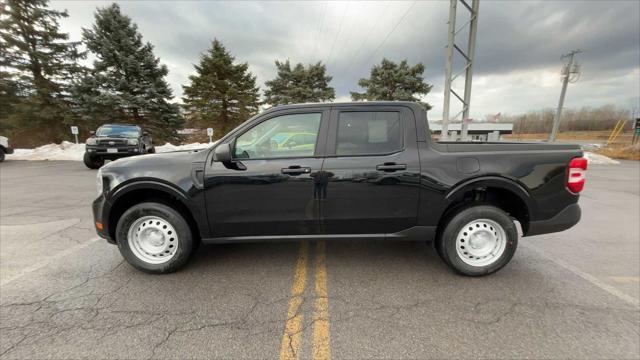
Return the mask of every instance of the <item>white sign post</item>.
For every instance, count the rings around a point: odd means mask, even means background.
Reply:
[[[209,138],[209,142],[212,143],[212,137],[214,133],[214,132],[213,128],[207,128],[207,134]]]
[[[78,137],[79,131],[77,126],[71,126],[71,133],[74,135],[75,139],[75,143],[78,144]]]

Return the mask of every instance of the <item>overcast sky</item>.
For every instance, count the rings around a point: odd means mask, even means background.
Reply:
[[[449,1],[428,1],[328,2],[324,1],[284,2],[122,1],[120,7],[138,26],[145,40],[154,45],[156,54],[169,69],[168,79],[178,99],[199,57],[210,45],[211,39],[218,38],[239,62],[248,62],[260,85],[275,76],[274,59],[306,63],[321,61],[327,64],[338,101],[349,100],[349,90],[358,90],[357,79],[368,76],[372,64],[379,63],[384,56],[396,62],[406,58],[410,64],[421,62],[426,66],[425,80],[434,87],[425,100],[434,106],[428,116],[433,120],[442,118],[445,52]],[[482,0],[479,13],[478,34],[470,115],[478,120],[497,112],[514,114],[556,106],[560,90],[561,54],[577,48],[586,50],[577,57],[583,69],[579,81],[569,86],[565,108],[614,104],[626,108],[638,107],[640,95],[640,1],[494,1]],[[80,39],[81,29],[92,26],[94,8],[107,6],[110,2],[68,1],[52,1],[52,7],[69,11],[69,17],[60,24],[76,40]],[[468,15],[458,6],[458,24],[464,23]],[[466,31],[462,30],[458,42],[460,47],[466,47]],[[453,84],[461,95],[464,85],[461,81]]]

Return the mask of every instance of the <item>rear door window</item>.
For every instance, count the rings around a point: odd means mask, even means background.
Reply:
[[[338,120],[338,126],[336,148],[336,154],[340,156],[365,155],[386,154],[398,151],[403,148],[401,119],[399,112],[389,111],[384,112],[340,112]]]

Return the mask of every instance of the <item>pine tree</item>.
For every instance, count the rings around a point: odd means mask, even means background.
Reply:
[[[183,86],[184,92],[183,102],[186,115],[193,126],[202,127],[214,127],[216,136],[222,136],[257,112],[259,103],[259,90],[256,84],[256,77],[248,70],[248,63],[234,63],[235,59],[225,48],[221,42],[216,39],[212,42],[211,48],[201,56],[200,61],[195,67],[196,74],[189,76],[190,84]]]
[[[311,64],[306,68],[300,63],[296,64],[292,69],[289,61],[281,62],[276,60],[277,76],[275,79],[265,82],[266,89],[264,93],[265,97],[265,103],[272,105],[277,105],[294,103],[321,102],[330,101],[335,98],[335,92],[334,88],[328,85],[333,77],[326,75],[326,66],[319,62],[315,64]]]
[[[351,92],[351,96],[354,101],[363,100],[373,101],[377,100],[400,101],[409,101],[421,103],[427,110],[431,108],[429,104],[421,101],[419,96],[428,94],[433,86],[425,83],[422,75],[425,69],[423,64],[419,63],[411,68],[408,64],[406,59],[397,64],[385,58],[379,65],[374,65],[371,70],[370,79],[363,78],[359,80],[358,85],[366,90],[365,93]]]
[[[91,29],[83,29],[83,38],[89,51],[96,55],[93,67],[74,90],[77,95],[79,111],[86,117],[94,120],[94,126],[106,122],[131,122],[142,126],[151,131],[156,139],[165,140],[179,140],[176,130],[182,126],[183,122],[178,106],[169,102],[173,97],[172,92],[164,77],[168,74],[168,70],[153,53],[153,46],[149,43],[144,43],[137,27],[128,16],[122,14],[117,3],[105,8],[98,9],[95,14],[95,22]]]
[[[2,106],[0,118],[4,127],[19,129],[42,141],[59,141],[66,132],[66,126],[76,119],[71,110],[69,92],[72,79],[83,69],[77,62],[85,55],[78,50],[78,42],[69,41],[68,34],[60,32],[58,20],[68,16],[67,12],[48,9],[48,0],[5,0],[0,5],[0,67],[7,69],[0,74],[0,102]]]

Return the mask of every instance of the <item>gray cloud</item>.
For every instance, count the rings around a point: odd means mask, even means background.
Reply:
[[[123,11],[137,23],[144,38],[155,46],[156,53],[170,68],[169,80],[178,99],[201,53],[205,51],[214,38],[220,39],[239,62],[248,62],[260,85],[275,75],[273,61],[277,58],[306,63],[326,61],[338,98],[347,98],[349,90],[357,90],[357,79],[367,76],[371,65],[386,57],[395,60],[408,59],[410,63],[422,62],[426,65],[425,79],[435,87],[426,99],[434,105],[430,118],[441,118],[448,7],[448,1],[431,1],[417,2],[385,43],[381,43],[413,3],[408,1],[348,2],[176,2],[125,1],[120,3]],[[580,81],[570,86],[566,107],[593,106],[612,103],[627,107],[640,96],[640,2],[634,1],[481,1],[472,105],[472,115],[478,119],[488,113],[507,112],[514,113],[555,106],[560,88],[559,75],[561,54],[577,47],[587,51],[578,57],[583,66],[583,75]],[[62,22],[62,27],[78,40],[81,28],[91,26],[94,8],[109,5],[104,2],[53,1],[52,7],[69,9],[70,17]],[[459,9],[458,22],[463,24],[466,13]],[[463,30],[460,45],[465,42]]]

